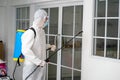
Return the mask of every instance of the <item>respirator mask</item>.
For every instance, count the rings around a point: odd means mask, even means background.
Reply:
[[[46,26],[47,28],[49,23],[48,16],[44,19],[46,19],[46,22],[44,24],[44,29]]]

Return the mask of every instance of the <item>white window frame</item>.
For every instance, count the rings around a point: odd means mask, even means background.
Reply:
[[[93,15],[93,41],[94,41],[94,39],[103,39],[104,40],[104,56],[102,56],[102,57],[104,57],[104,58],[110,58],[110,57],[108,57],[106,56],[107,53],[106,53],[106,44],[107,44],[107,40],[117,40],[117,58],[111,58],[111,59],[120,59],[120,56],[119,56],[120,54],[119,54],[120,51],[119,51],[119,48],[120,48],[119,44],[120,45],[120,18],[119,17],[120,17],[120,1],[119,1],[119,13],[118,13],[118,17],[108,17],[108,11],[107,10],[108,10],[108,2],[109,0],[105,0],[107,2],[105,3],[105,17],[97,17],[97,16],[94,16],[97,15],[97,10],[98,8],[97,8],[97,5],[96,2],[97,0],[94,0],[94,5],[96,8],[94,8],[94,15]],[[111,19],[111,20],[114,20],[117,19],[118,20],[118,37],[107,37],[107,20]],[[94,36],[94,33],[96,34],[96,32],[94,32],[94,31],[97,31],[97,30],[94,30],[96,24],[97,25],[97,24],[94,23],[95,22],[95,20],[100,20],[100,19],[104,19],[105,20],[105,36],[104,37],[100,37],[100,36]],[[95,45],[96,44],[96,40],[95,40],[95,42],[93,42],[93,49],[95,49],[93,50],[93,54],[94,56],[98,56],[98,55],[96,55],[96,46]],[[96,12],[95,12],[96,11]],[[96,26],[97,27],[97,26]],[[95,46],[95,47],[94,47]],[[95,50],[95,51],[94,51]],[[101,56],[100,57],[101,57]]]

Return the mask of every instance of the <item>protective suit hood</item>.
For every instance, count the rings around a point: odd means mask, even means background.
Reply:
[[[47,16],[47,14],[45,10],[41,9],[40,9],[36,11],[34,15],[34,17],[33,26],[31,27],[36,27],[43,28],[45,22],[44,21],[44,20]]]

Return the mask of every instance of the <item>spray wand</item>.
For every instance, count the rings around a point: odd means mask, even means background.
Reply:
[[[60,48],[55,51],[54,54],[50,55],[47,59],[44,60],[47,62],[49,62],[49,59],[55,55],[56,55],[58,51],[64,48],[66,44],[67,44],[71,41],[77,36],[83,32],[84,31],[79,31],[81,32],[78,32],[75,36],[65,43],[65,45],[64,45]],[[25,80],[26,80],[36,71],[39,66],[38,66],[32,71],[34,72],[32,72],[27,76]],[[48,48],[47,50],[49,50]]]

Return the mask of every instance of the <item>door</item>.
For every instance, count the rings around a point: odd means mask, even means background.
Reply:
[[[47,41],[46,42],[50,44],[55,44],[57,47],[57,49],[60,49],[56,54],[50,58],[50,62],[47,67],[48,67],[47,70],[46,80],[81,80],[81,54],[82,38],[82,34],[79,35],[74,38],[74,37],[78,32],[82,31],[82,27],[83,9],[83,5],[69,5],[67,6],[63,5],[59,5],[58,3],[58,6],[52,7],[47,6],[43,7],[42,8],[47,11],[49,18],[49,23],[48,27],[45,28],[46,36]],[[55,53],[51,51],[47,51],[47,57]],[[65,43],[72,39],[68,44]],[[60,48],[64,46],[65,47],[61,49]],[[40,6],[39,8],[41,8]]]
[[[74,38],[74,37],[78,32],[82,31],[82,17],[83,9],[82,5],[79,5],[75,6],[71,6],[63,7],[62,12],[63,10],[62,15],[62,37],[61,35],[62,39],[62,46],[65,45],[64,49],[61,50],[61,80],[81,80],[81,52],[82,40],[82,36],[81,34]],[[72,41],[67,44],[65,43],[68,42],[70,39],[72,39]]]

